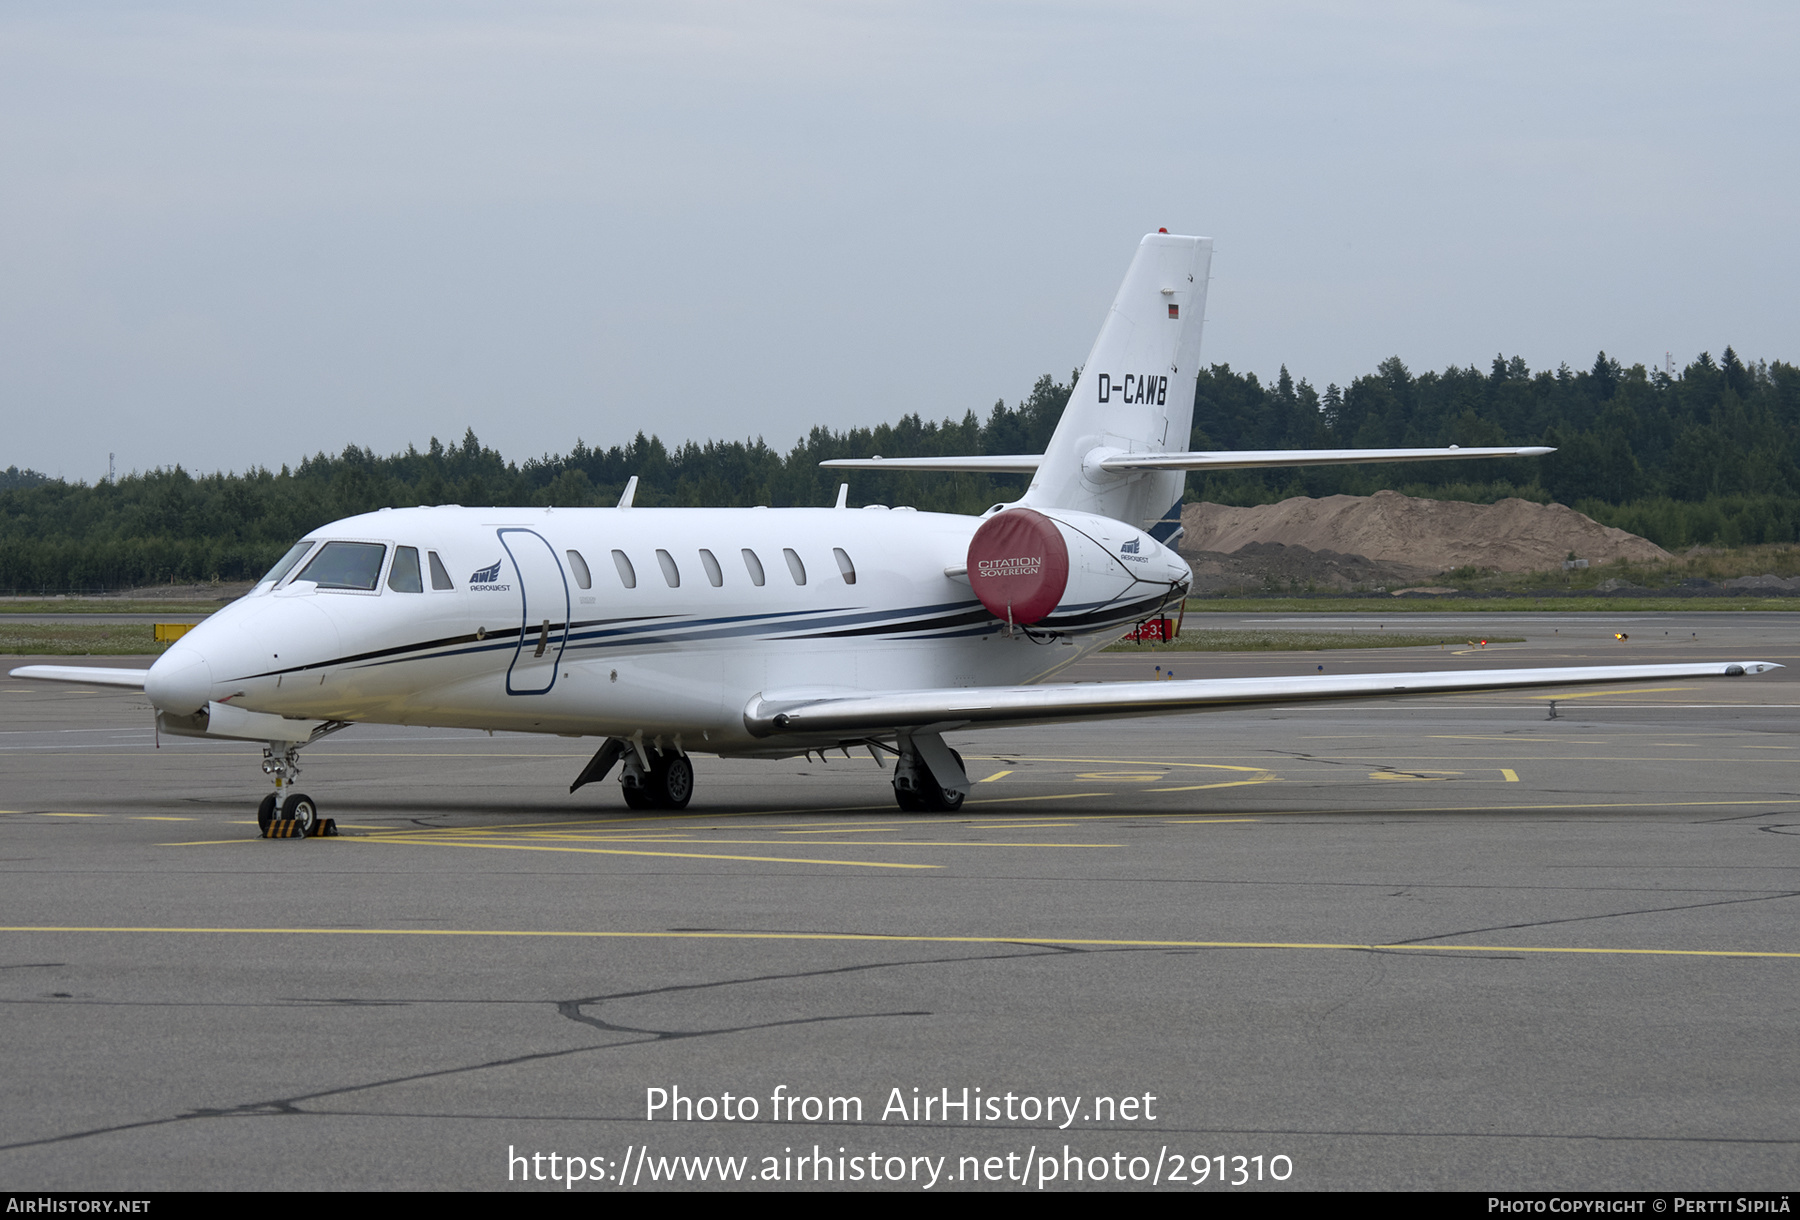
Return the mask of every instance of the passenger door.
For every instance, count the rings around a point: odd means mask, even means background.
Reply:
[[[522,607],[519,644],[506,676],[506,692],[510,695],[534,695],[548,693],[556,682],[558,665],[566,642],[571,597],[566,576],[554,548],[536,531],[515,527],[498,529],[499,540],[510,559],[518,581]]]

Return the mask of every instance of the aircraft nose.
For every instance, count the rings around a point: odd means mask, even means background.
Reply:
[[[181,715],[191,715],[205,708],[211,697],[213,677],[205,656],[196,648],[184,642],[178,642],[153,663],[145,679],[145,691],[158,710]]]

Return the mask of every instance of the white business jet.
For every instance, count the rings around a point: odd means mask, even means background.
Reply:
[[[944,733],[997,726],[1445,692],[1759,673],[1779,666],[1756,662],[1083,684],[1052,681],[1071,662],[1182,603],[1192,572],[1173,549],[1187,470],[1537,456],[1544,447],[1187,453],[1212,242],[1160,231],[1143,239],[1044,455],[831,461],[836,468],[1030,474],[1025,496],[973,518],[874,505],[825,509],[635,509],[633,479],[616,509],[434,507],[381,511],[333,522],[298,542],[251,592],[212,615],[145,670],[26,666],[12,676],[143,688],[165,733],[258,742],[276,790],[262,800],[258,821],[291,818],[304,830],[318,824],[317,805],[293,787],[300,748],[348,725],[371,723],[524,731],[604,739],[570,791],[619,769],[624,801],[634,809],[683,809],[694,791],[690,753],[778,758],[854,748],[894,762],[892,785],[902,810],[951,810],[963,803],[970,781]]]

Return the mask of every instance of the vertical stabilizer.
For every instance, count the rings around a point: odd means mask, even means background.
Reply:
[[[1119,454],[1183,452],[1188,449],[1212,245],[1211,239],[1158,233],[1144,237],[1074,388],[1068,405],[1021,504],[1094,513],[1133,524],[1165,542],[1176,531],[1186,475],[1181,471],[1102,471],[1098,462]]]

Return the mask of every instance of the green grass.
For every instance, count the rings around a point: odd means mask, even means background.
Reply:
[[[158,655],[170,645],[153,641],[153,624],[19,623],[0,623],[0,654],[24,655],[97,656]]]
[[[170,601],[135,600],[119,598],[97,599],[71,599],[65,600],[44,599],[24,600],[0,600],[0,615],[87,614],[150,614],[189,617],[204,617],[219,609],[222,603],[216,600]]]
[[[1176,640],[1168,642],[1148,642],[1122,641],[1109,646],[1105,651],[1113,652],[1260,651],[1311,651],[1337,649],[1424,647],[1447,645],[1463,647],[1474,641],[1485,640],[1489,643],[1523,643],[1524,637],[1460,631],[1452,635],[1441,633],[1426,635],[1378,630],[1352,631],[1219,630],[1194,627],[1190,622]]]
[[[1392,616],[1410,613],[1503,613],[1526,612],[1610,614],[1658,611],[1693,611],[1716,612],[1770,611],[1800,612],[1800,599],[1744,597],[1549,598],[1529,597],[1485,597],[1399,598],[1385,596],[1370,598],[1296,598],[1292,597],[1192,599],[1187,602],[1187,614],[1292,612],[1309,613],[1359,612],[1375,616]]]

